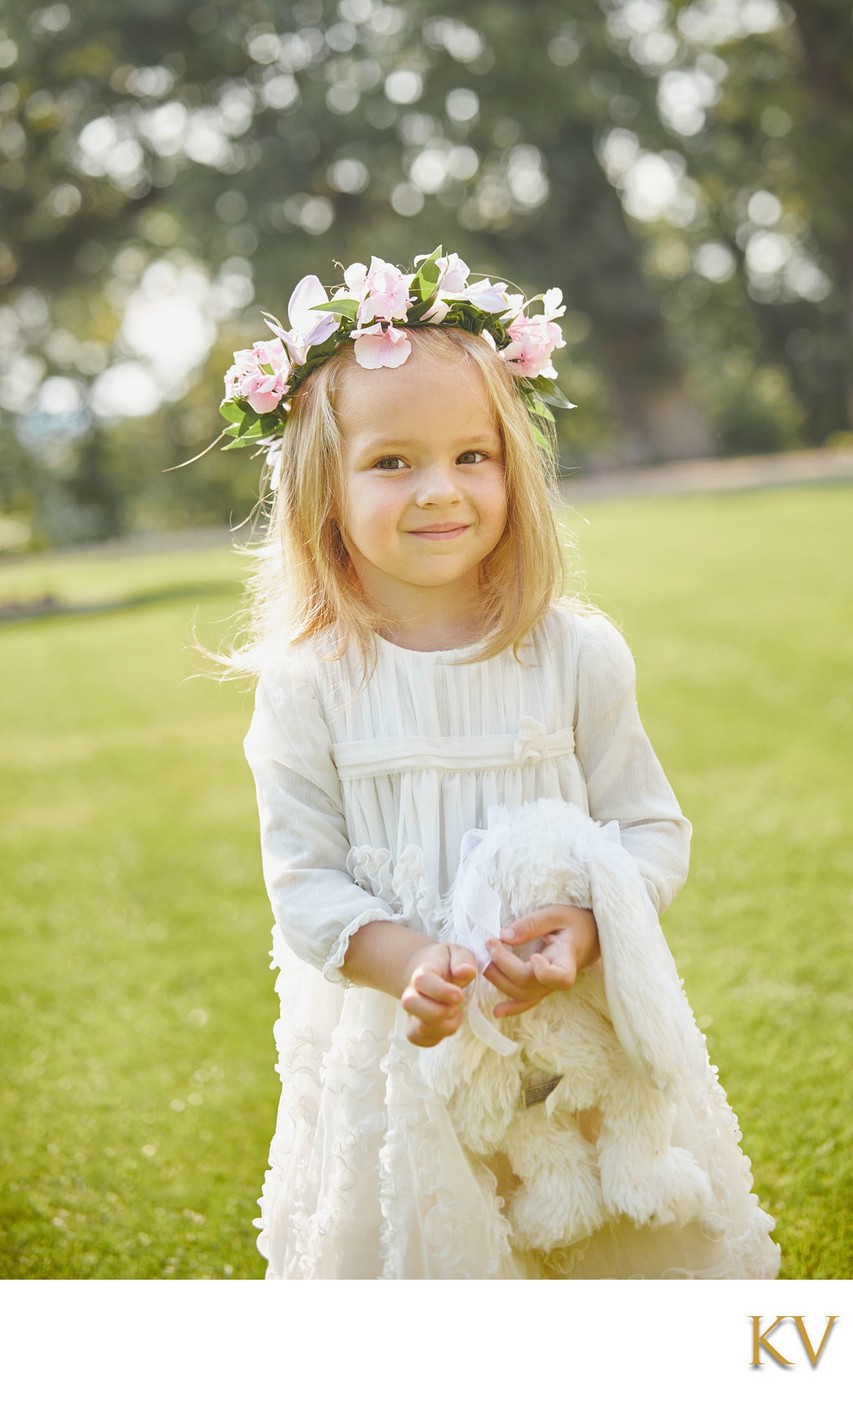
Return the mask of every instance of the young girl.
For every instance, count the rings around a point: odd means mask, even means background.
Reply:
[[[583,1241],[556,1251],[517,1250],[501,1208],[511,1175],[501,1157],[475,1158],[460,1146],[447,1110],[421,1076],[421,1050],[453,1037],[467,1013],[466,989],[477,974],[470,950],[438,941],[439,907],[459,864],[461,839],[496,804],[517,805],[543,796],[569,799],[600,822],[615,820],[659,913],[672,901],[685,879],[690,831],[640,723],[631,653],[609,620],[562,596],[562,554],[551,503],[554,463],[546,397],[561,404],[549,358],[559,345],[560,290],[545,293],[541,313],[503,284],[472,283],[460,258],[437,251],[408,274],[380,261],[350,267],[332,298],[314,277],[302,280],[290,302],[290,330],[269,319],[276,338],[235,355],[222,408],[235,442],[264,441],[285,426],[273,453],[272,504],[254,583],[253,640],[235,661],[258,674],[255,708],[244,749],[256,782],[264,878],[275,918],[272,953],[282,1014],[275,1027],[283,1094],[256,1226],[269,1278],[772,1277],[779,1267],[770,1218],[758,1207],[735,1119],[709,1066],[678,1110],[672,1143],[690,1150],[712,1180],[715,1212],[688,1226],[655,1228],[619,1218]],[[525,914],[494,942],[485,975],[502,997],[495,1014],[506,1021],[565,987],[600,956],[594,912],[560,904]],[[513,949],[536,935],[544,940],[541,956],[525,961]]]

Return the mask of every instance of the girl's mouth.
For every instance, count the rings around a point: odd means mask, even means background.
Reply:
[[[468,529],[468,524],[448,523],[441,523],[419,529],[412,529],[410,534],[423,538],[442,541],[457,538]]]

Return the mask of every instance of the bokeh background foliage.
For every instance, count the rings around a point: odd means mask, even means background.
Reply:
[[[367,259],[372,250],[404,264],[441,242],[486,275],[514,277],[526,289],[562,285],[570,311],[560,379],[579,409],[560,419],[566,466],[589,470],[699,455],[738,454],[838,443],[850,426],[853,279],[851,43],[848,0],[549,0],[441,3],[437,0],[299,0],[293,4],[183,0],[92,0],[76,6],[8,7],[0,22],[0,341],[5,365],[0,384],[2,546],[82,540],[138,529],[225,521],[250,509],[257,486],[256,463],[214,451],[188,472],[158,471],[199,451],[222,428],[216,408],[231,350],[267,335],[259,308],[283,314],[289,289],[308,270],[331,282],[334,260]]]

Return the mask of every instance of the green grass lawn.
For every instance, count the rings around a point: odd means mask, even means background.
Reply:
[[[207,644],[217,644],[237,603],[242,563],[225,549],[128,557],[67,556],[3,566],[0,599],[51,592],[72,602],[154,597],[125,611],[18,621],[0,629],[6,687],[0,697],[5,862],[0,901],[4,956],[0,1275],[10,1278],[261,1277],[252,1226],[277,1104],[268,905],[261,881],[254,788],[240,745],[251,714],[251,692],[194,676],[207,667],[189,646],[194,617]],[[850,784],[853,490],[841,486],[714,497],[592,503],[568,519],[579,540],[589,595],[621,623],[636,656],[643,719],[695,830],[692,878],[666,919],[666,930],[698,1018],[742,1126],[762,1202],[776,1217],[787,1278],[850,1278],[851,1137],[849,1104],[853,899]]]

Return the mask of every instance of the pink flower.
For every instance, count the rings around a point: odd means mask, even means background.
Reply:
[[[409,295],[411,276],[403,274],[397,267],[373,256],[369,270],[364,264],[354,263],[346,269],[344,275],[347,288],[351,296],[359,301],[358,322],[360,326],[375,320],[390,321],[397,319],[405,319],[408,308],[412,306],[413,300]]]
[[[285,348],[277,338],[266,342],[260,341],[254,343],[252,348],[235,352],[234,363],[225,376],[225,399],[246,399],[253,410],[260,414],[268,413],[276,408],[283,398],[290,371],[290,364]]]
[[[233,364],[225,374],[225,399],[232,400],[240,397],[240,386],[245,375],[252,373],[257,365],[257,360],[252,351],[243,349],[235,352]]]
[[[280,378],[258,376],[244,387],[244,395],[252,409],[261,414],[269,413],[276,409],[284,395],[284,387]]]
[[[411,345],[405,331],[392,326],[376,323],[368,327],[352,331],[351,336],[355,343],[355,357],[359,365],[368,369],[400,366],[407,360],[411,352]]]
[[[550,362],[553,351],[565,345],[560,329],[548,316],[562,315],[566,308],[557,305],[561,296],[560,289],[551,289],[544,296],[543,301],[547,312],[530,317],[519,311],[507,330],[512,343],[500,352],[512,371],[519,376],[535,378],[541,375],[555,380],[557,373]]]
[[[436,293],[443,293],[449,296],[458,297],[465,292],[466,281],[471,269],[455,252],[444,256],[437,257],[436,263],[441,273]],[[417,255],[414,262],[416,267],[428,259],[429,255]]]
[[[278,337],[265,341],[258,341],[253,344],[253,353],[257,358],[258,364],[271,366],[274,370],[289,373],[289,361],[284,347]]]

